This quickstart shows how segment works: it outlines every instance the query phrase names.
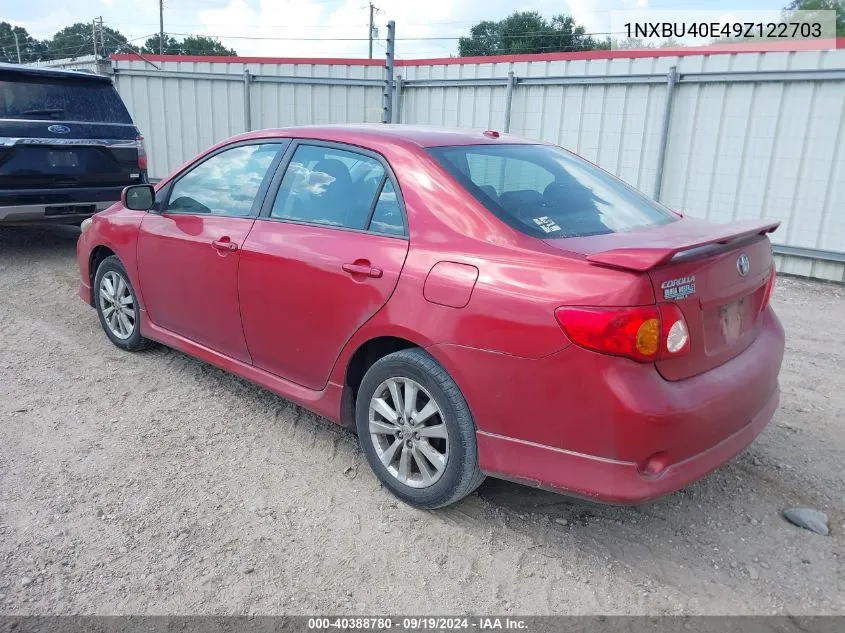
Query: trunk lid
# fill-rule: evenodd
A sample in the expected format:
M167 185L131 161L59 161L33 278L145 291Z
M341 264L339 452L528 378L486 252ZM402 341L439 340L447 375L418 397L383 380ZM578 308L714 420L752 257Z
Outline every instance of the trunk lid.
M675 222L638 231L567 239L547 240L549 244L583 256L595 265L640 272L649 277L657 302L675 302L682 312L690 333L690 352L682 357L656 361L656 368L666 380L678 380L702 373L726 362L743 351L753 342L760 330L762 309L769 277L772 273L772 250L766 235L776 229L779 223L753 220L724 225L714 225L690 218L683 218Z

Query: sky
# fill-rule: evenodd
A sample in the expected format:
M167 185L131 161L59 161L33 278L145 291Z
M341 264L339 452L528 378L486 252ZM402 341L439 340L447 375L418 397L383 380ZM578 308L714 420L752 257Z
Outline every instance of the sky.
M368 0L164 0L165 31L180 39L188 33L217 36L225 45L245 56L367 57ZM466 35L473 24L483 20L499 20L516 10L535 10L548 17L561 12L571 15L590 32L603 37L609 32L611 11L631 9L703 9L724 11L727 15L737 9L781 9L787 0L702 0L487 0L373 0L378 9L375 21L379 32L373 55L383 58L387 20L395 20L397 32L397 58L444 57L457 54L457 37ZM119 31L139 45L159 29L159 0L29 0L12 4L13 0L0 0L4 5L2 19L24 27L35 37L48 38L64 26L102 16L106 25Z

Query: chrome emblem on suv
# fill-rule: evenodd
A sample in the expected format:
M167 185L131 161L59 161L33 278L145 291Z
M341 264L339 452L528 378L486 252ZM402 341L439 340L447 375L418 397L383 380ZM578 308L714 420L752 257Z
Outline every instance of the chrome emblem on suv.
M746 254L741 254L737 260L736 267L738 272L740 276L746 276L749 271L750 267L750 263Z
M58 134L67 134L71 131L69 127L62 125L51 125L46 129L50 132Z

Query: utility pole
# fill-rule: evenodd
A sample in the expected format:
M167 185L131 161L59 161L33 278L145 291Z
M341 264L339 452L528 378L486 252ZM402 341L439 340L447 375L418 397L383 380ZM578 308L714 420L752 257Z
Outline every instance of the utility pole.
M159 0L160 18L160 31L159 35L160 37L160 55L164 55L164 37L165 39L164 30L164 23L163 14L164 4L164 0Z
M374 22L374 14L377 9L370 1L369 6L369 32L368 36L369 44L369 51L368 58L372 60L373 54L373 44Z
M101 15L98 19L98 23L100 39L100 49L102 58L105 59L106 57L106 53L104 35L104 30L103 19Z
M97 45L97 21L95 18L92 22L92 34L93 50L93 54L96 61L98 56Z
M14 29L16 27L12 27L12 32L14 36L17 55L18 64L22 63L21 59L21 55L19 43L18 36Z

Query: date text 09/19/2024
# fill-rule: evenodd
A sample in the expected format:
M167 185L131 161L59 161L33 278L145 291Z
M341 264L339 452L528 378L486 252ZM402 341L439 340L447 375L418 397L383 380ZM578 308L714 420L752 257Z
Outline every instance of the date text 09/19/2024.
M329 630L333 629L348 630L388 630L394 628L398 630L414 631L437 630L518 630L525 631L529 628L526 620L520 618L502 617L475 617L471 618L463 617L386 617L314 617L308 619L307 625L309 630Z

